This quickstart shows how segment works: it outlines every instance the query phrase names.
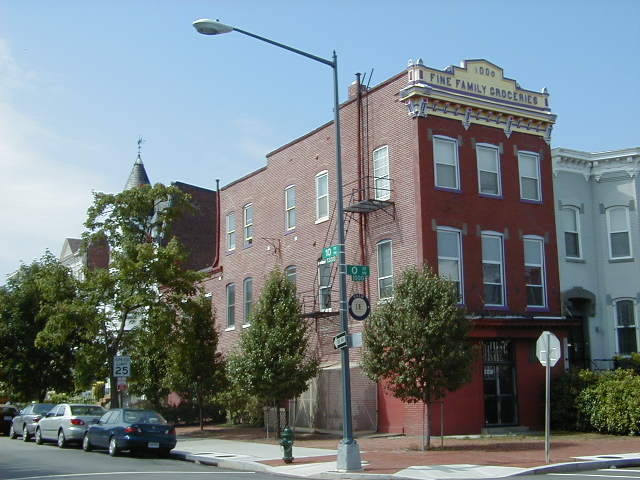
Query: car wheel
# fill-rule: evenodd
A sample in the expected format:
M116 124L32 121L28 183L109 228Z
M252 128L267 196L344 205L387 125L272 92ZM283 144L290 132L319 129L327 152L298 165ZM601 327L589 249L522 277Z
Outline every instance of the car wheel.
M57 446L60 448L65 448L67 445L66 439L64 434L63 430L60 430L58 434L57 441Z
M23 442L27 442L31 439L30 438L27 427L25 424L23 427L22 438Z
M36 428L35 435L35 440L36 444L41 445L43 444L43 441L41 432L40 428Z
M9 438L12 439L16 439L17 437L17 435L14 428L13 423L10 427L9 434Z
M109 441L109 445L108 450L109 455L113 457L117 456L120 452L120 448L118 447L117 442L115 437L111 437Z
M89 452L92 450L92 446L89 439L88 433L86 433L83 438L82 444L82 448L85 452Z

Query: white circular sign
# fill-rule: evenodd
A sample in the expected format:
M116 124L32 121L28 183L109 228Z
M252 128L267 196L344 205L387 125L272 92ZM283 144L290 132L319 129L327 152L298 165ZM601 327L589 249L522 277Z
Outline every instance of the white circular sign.
M369 316L370 312L370 305L369 301L365 295L361 294L355 294L350 297L348 305L350 315L357 320L364 320Z
M552 367L556 365L561 356L561 349L560 342L557 336L551 332L547 331L544 331L537 340L536 347L536 354L540 362L544 366L546 366L547 352L548 350L549 365Z

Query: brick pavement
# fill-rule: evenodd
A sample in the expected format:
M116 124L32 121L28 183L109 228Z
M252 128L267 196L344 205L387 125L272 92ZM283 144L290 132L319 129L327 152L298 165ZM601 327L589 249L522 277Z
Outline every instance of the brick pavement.
M528 468L545 465L544 435L528 435L458 438L445 437L443 448L440 437L432 437L432 451L420 451L421 437L410 436L364 435L357 438L367 473L390 474L411 466L428 465L446 465L465 464L518 467ZM575 434L557 434L552 436L551 453L551 463L571 462L577 457L640 452L640 437L626 437L579 433ZM177 427L178 436L188 438L210 438L276 444L277 440L273 438L266 439L263 429L240 427L207 426L203 433L196 427ZM294 449L295 458L295 446L335 449L340 437L330 435L297 433ZM335 456L297 459L296 464L335 461ZM278 460L265 460L265 464L274 466L283 464Z

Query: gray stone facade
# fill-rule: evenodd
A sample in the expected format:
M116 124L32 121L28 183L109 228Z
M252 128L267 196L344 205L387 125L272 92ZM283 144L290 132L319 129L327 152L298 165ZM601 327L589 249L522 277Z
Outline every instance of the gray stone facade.
M640 344L640 220L638 214L640 159L640 148L593 153L560 148L552 149L560 279L563 308L566 314L577 322L571 348L578 365L601 370L614 367L614 357L637 352Z

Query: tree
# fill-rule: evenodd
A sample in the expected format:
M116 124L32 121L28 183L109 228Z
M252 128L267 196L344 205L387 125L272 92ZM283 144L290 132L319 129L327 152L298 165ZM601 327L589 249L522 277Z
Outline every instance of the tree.
M73 300L76 295L76 283L68 269L62 265L49 251L44 256L28 265L22 265L17 272L8 279L6 286L0 288L0 381L6 385L7 392L14 400L29 401L35 399L43 401L48 390L55 390L59 392L68 392L73 390L72 369L74 362L73 335L69 335L69 343L57 345L38 345L35 338L45 326L51 313L57 309L59 304Z
M466 318L464 312L457 304L457 295L450 282L434 274L426 265L420 270L412 268L405 271L395 289L393 300L380 305L365 325L362 365L365 374L374 381L384 381L386 386L397 398L410 403L423 402L426 407L426 434L423 440L423 448L430 449L431 421L430 411L433 402L443 397L447 391L456 390L470 379L471 367L474 357L473 350L468 334L471 328L471 321Z
M251 326L243 331L238 348L229 358L228 375L248 393L261 399L267 404L275 406L288 399L296 397L306 390L308 381L318 375L319 363L317 356L310 353L307 326L301 319L301 307L296 297L295 285L289 281L281 270L277 269L270 273L262 290L260 297L250 318Z
M153 328L146 314L164 304L163 291L169 291L176 295L191 295L195 293L195 284L202 278L201 274L181 268L186 255L177 238L168 238L172 222L189 207L189 197L175 187L158 184L152 187L145 185L116 194L94 193L94 203L89 209L83 237L86 246L94 242L107 242L110 253L109 268L87 270L80 288L80 300L68 305L66 310L49 320L41 341L61 343L69 333L78 329L80 317L83 337L78 352L78 361L76 365L76 381L88 388L93 381L110 376L111 407L116 407L119 403L116 394L116 378L110 375L113 356L130 352L137 332L145 328Z
M200 429L203 430L203 416L202 409L205 397L209 397L225 388L225 365L221 353L217 352L218 334L214 327L215 321L210 298L201 294L194 298L181 297L176 303L176 319L171 336L172 342L168 351L167 373L165 383L167 387L179 393L184 397L191 399L195 398L198 406Z
M132 381L130 389L132 393L144 396L156 410L162 406L162 401L170 392L166 385L166 379L168 363L168 357L167 350L173 338L172 327L175 321L174 311L167 304L160 304L149 309L143 323L133 336L130 350L131 356Z

